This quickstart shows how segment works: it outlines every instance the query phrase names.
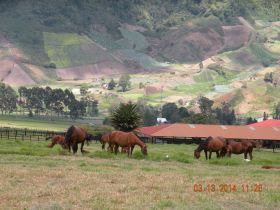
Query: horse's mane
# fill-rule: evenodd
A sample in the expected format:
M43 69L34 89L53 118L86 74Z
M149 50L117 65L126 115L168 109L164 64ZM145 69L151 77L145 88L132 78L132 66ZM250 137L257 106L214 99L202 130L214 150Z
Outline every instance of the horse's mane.
M201 142L196 150L199 151L200 151L204 150L207 146L209 142L213 137L209 136L206 140Z
M132 131L131 133L130 131L130 134L136 142L140 144L142 146L146 145L145 144L139 137L136 133Z
M67 131L65 136L65 140L66 144L70 146L71 142L71 137L74 131L75 127L75 126L72 125Z

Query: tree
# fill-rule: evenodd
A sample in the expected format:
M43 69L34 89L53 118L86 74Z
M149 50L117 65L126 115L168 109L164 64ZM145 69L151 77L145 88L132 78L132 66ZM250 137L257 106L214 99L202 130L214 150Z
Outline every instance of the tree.
M115 79L111 79L111 80L108 84L108 90L112 90L116 87L117 83L113 80Z
M140 126L141 122L141 116L137 111L136 106L137 105L130 102L126 104L125 103L121 103L113 112L110 117L111 123L114 128L122 131L127 132L131 131Z
M183 122L187 123L196 124L217 124L219 123L217 119L212 115L206 115L202 113L191 113L190 116L184 119Z
M83 96L87 95L89 92L88 93L89 86L86 84L82 84L80 87L80 94Z
M273 114L273 119L278 119L276 120L280 119L280 102L274 107Z
M86 106L85 102L81 101L78 101L76 100L72 102L69 106L70 113L69 111L70 116L72 119L76 119L85 115L86 111Z
M200 109L202 114L209 115L213 114L212 113L212 107L214 103L215 102L205 97L200 97L199 101L198 99L199 107Z
M270 73L266 73L264 77L264 81L266 82L273 83L273 74L271 71Z
M222 103L222 107L218 108L216 108L214 112L215 112L216 117L220 124L229 125L231 125L235 123L236 122L236 118L234 110L231 110L228 104L226 103Z
M99 111L98 108L98 100L96 100L92 97L88 96L81 98L81 102L84 102L85 106L86 104L86 109L87 113L91 116L97 116Z
M201 71L203 68L203 63L202 60L199 64L199 67Z
M268 118L268 113L267 115L265 111L263 114L263 121L267 120Z
M257 120L254 118L250 117L246 119L246 125L251 125L249 124L257 123Z
M124 75L122 75L119 80L118 86L121 87L122 91L123 92L125 92L126 91L129 86L130 88L131 83L130 82L130 75L126 74Z
M139 99L137 102L137 110L139 114L140 112L143 120L143 125L145 126L149 126L156 125L157 121L157 117L159 116L159 111L157 107L154 107L150 105L148 105L144 99Z
M162 117L166 118L169 121L173 121L172 118L172 116L176 118L177 117L173 114L176 113L177 113L178 109L177 105L174 103L167 103L163 105L162 108Z
M4 111L5 113L9 113L13 112L16 108L17 98L16 92L9 86L7 86L3 83L0 83L0 109L3 115Z

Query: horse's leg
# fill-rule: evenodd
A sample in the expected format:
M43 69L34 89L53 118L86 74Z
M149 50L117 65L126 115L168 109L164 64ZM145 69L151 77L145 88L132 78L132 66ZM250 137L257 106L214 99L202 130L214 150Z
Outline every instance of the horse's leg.
M132 155L134 147L136 146L134 145L132 145L131 148L130 155Z
M209 161L211 159L212 151L210 151L209 154Z
M84 154L85 150L83 150L84 142L82 142L81 145L81 150L80 148L82 154L83 152Z
M115 144L114 151L115 149L115 154L117 154L119 146L118 144Z
M77 152L78 148L78 144L76 143L75 142L72 146L73 153L75 154Z
M220 158L220 155L218 150L216 153L217 158Z
M131 149L129 145L127 148L127 150L128 158L130 155L130 149Z
M205 154L206 160L208 160L207 151L206 149L204 150Z
M106 143L103 142L102 145L102 150L106 149L105 148Z
M246 150L244 153L244 159L247 159L247 155L248 151Z
M254 151L250 151L249 153L250 157L250 160L253 160L253 157L252 152Z

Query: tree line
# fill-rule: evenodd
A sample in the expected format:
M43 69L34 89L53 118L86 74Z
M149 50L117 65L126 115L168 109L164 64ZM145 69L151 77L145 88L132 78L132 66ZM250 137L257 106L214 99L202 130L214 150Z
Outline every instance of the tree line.
M17 91L12 88L4 83L0 83L0 110L2 114L9 114L18 111L23 114L27 112L29 117L35 115L54 116L52 115L63 116L68 116L73 119L76 119L87 115L90 116L96 116L98 113L98 101L93 98L89 96L83 96L78 100L75 96L71 91L67 89L63 90L59 88L57 89L53 89L49 87L41 88L43 87L31 87L33 88L20 87Z
M199 107L200 112L195 112L190 110L185 107L178 107L176 103L166 103L161 107L157 107L148 105L144 99L139 99L136 104L131 102L127 103L121 103L116 107L112 109L109 117L105 118L104 124L108 124L114 127L115 129L125 131L125 132L134 130L135 128L143 126L152 126L158 124L157 119L160 116L167 119L169 123L178 123L201 124L216 124L227 125L250 124L258 122L255 118L250 117L244 118L244 122L240 123L237 119L234 109L230 108L230 105L226 103L222 103L221 106L214 108L214 101L211 100L205 97L200 97L197 102L197 106ZM280 119L280 101L274 108L272 113L273 119ZM268 119L268 115L264 111L263 120Z

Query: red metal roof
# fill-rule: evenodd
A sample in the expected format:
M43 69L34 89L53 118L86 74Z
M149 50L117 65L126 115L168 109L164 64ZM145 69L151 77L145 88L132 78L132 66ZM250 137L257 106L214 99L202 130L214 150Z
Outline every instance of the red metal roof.
M217 125L212 125L190 124L169 124L171 125L159 126L155 126L138 129L138 132L154 137L179 138L206 138L209 136L221 136L225 138L232 139L241 139L264 140L280 140L280 127L261 126L257 127L253 126L239 126Z
M159 131L160 130L170 126L172 124L162 124L157 126L153 126L138 128L134 131L139 132L143 134L149 136L153 136L151 135Z
M266 120L264 121L251 124L249 125L252 126L275 126L280 127L280 120Z

